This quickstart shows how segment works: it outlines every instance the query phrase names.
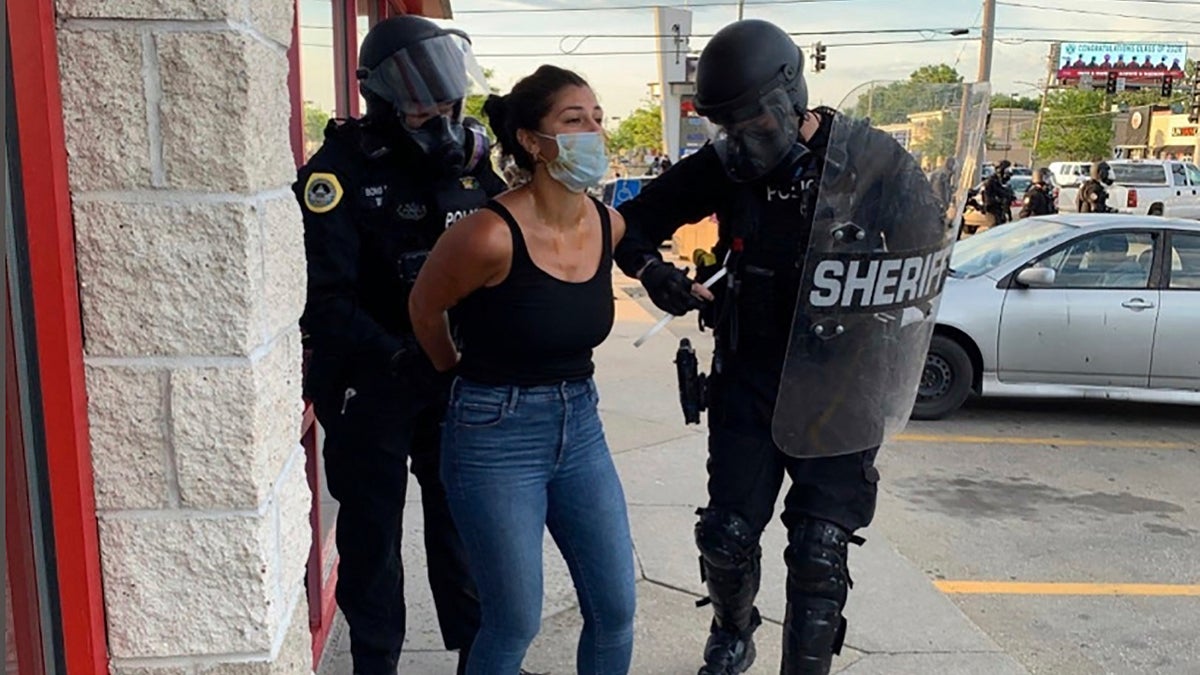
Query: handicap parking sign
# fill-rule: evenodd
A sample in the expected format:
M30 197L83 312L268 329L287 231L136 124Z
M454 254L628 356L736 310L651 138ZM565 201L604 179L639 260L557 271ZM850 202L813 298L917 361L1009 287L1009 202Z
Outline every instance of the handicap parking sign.
M619 179L615 181L612 203L611 205L614 209L624 202L632 199L640 192L642 181L631 179Z

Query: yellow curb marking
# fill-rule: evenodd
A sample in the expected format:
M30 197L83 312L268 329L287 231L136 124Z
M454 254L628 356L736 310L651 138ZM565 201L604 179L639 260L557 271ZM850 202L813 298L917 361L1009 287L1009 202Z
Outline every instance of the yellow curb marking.
M1129 441L1098 439L1014 437L992 436L950 435L906 433L895 436L893 441L903 443L989 444L1012 445L1029 445L1071 447L1134 448L1141 449L1188 449L1198 447L1192 444L1177 442L1153 441Z
M944 593L951 594L1029 595L1120 596L1178 596L1200 597L1200 585L1176 584L1127 584L1105 583L1056 583L975 581L934 581L934 586Z

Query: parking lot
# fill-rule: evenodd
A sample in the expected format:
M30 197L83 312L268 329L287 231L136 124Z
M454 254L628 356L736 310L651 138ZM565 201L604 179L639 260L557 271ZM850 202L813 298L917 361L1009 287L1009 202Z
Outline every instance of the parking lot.
M903 436L879 455L883 489L875 525L1003 649L1034 673L1200 673L1200 411L1193 407L1086 402L989 400L974 402L949 419L937 422L910 422Z
M1200 674L1200 444L1200 407L1115 402L1023 399L975 399L947 419L934 422L910 421L900 437L880 452L881 494L873 529L881 532L975 623L1030 672L1063 675L1114 673ZM671 333L691 339L701 353L705 371L711 336L695 329L694 319L673 322ZM649 312L659 315L644 297L639 299Z

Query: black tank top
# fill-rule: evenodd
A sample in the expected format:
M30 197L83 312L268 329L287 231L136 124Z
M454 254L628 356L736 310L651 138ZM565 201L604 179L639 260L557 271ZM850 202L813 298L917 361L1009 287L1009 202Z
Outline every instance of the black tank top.
M478 289L460 303L458 319L463 355L456 373L464 378L485 384L534 386L586 379L593 374L592 350L607 338L614 321L614 302L612 286L612 229L608 210L603 204L593 199L599 212L601 226L602 252L597 270L589 280L576 283L563 281L542 270L532 260L520 228L511 213L494 199L486 207L496 212L509 226L513 243L511 268L506 278L496 286Z

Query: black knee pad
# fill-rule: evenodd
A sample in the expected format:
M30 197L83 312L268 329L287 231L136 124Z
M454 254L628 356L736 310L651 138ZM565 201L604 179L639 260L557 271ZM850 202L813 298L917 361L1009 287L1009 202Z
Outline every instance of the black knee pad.
M715 569L747 572L756 568L761 555L761 549L759 543L759 532L738 514L724 509L711 507L696 510L700 518L694 528L696 544L701 553L703 562Z
M834 601L840 609L845 604L849 587L852 585L847 564L847 550L850 543L860 541L844 529L828 521L806 518L799 521L789 532L789 542L784 554L788 570L788 596L797 595Z

